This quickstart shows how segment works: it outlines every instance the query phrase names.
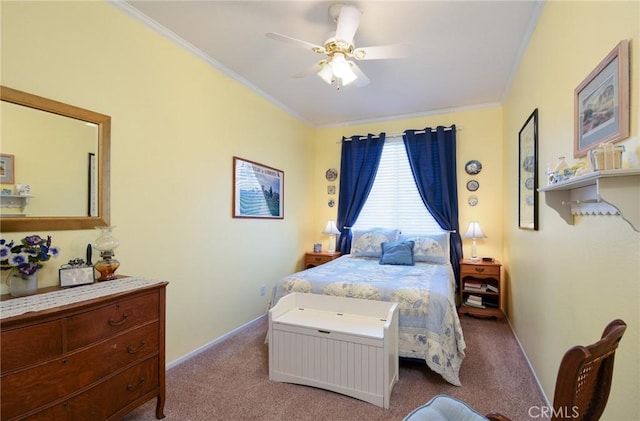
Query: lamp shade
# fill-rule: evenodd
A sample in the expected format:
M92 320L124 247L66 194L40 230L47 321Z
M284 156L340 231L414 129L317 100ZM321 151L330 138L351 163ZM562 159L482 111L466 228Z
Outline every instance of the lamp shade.
M467 231L464 233L463 238L470 238L474 239L481 238L487 238L487 237L483 232L480 227L480 226L479 222L475 221L471 221L468 226Z
M335 235L340 234L340 232L337 228L336 223L334 220L329 220L326 225L323 231L324 234L330 234Z

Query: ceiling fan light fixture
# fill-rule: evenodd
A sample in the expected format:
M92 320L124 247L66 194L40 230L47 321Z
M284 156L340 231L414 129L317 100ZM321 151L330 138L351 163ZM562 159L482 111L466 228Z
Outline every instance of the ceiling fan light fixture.
M349 72L353 73L351 69L345 58L344 54L340 53L335 53L331 59L329 63L332 69L335 76L339 78L344 78Z
M347 73L346 71L341 78L340 77L343 86L345 86L353 82L358 78L356 74L353 71L350 65L348 64L349 68Z
M334 80L334 77L332 68L328 63L323 65L321 69L317 74L318 76L328 84L332 84Z

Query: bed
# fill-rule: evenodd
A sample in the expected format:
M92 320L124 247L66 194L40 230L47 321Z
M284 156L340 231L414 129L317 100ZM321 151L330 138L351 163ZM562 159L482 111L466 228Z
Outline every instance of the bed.
M430 369L439 374L449 383L460 386L459 370L465 355L465 343L455 304L455 280L449 259L448 233L433 235L400 234L396 229L354 232L351 253L327 263L289 275L279 280L274 287L271 306L276 304L280 298L292 292L302 292L395 302L399 303L399 356L424 360Z

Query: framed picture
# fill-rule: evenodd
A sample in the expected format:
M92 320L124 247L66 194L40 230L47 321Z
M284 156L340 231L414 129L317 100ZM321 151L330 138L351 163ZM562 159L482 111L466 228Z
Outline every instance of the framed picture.
M14 176L15 174L15 160L14 155L6 154L0 154L0 183L5 184L14 184L15 180Z
M538 162L538 109L535 109L529 117L519 133L519 167L518 171L519 179L519 197L518 206L519 220L518 224L519 228L524 229L538 230L538 178L537 174Z
M627 40L623 40L615 47L575 90L574 103L574 157L578 158L586 155L589 150L604 142L616 142L629 136L629 44Z
M284 197L283 193L284 187L284 172L274 168L241 158L233 157L233 218L253 218L284 219Z

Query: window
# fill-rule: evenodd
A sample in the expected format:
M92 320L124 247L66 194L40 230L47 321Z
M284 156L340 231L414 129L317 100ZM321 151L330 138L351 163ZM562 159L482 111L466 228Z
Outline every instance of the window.
M353 228L360 229L379 227L398 228L407 233L419 233L442 232L443 230L427 209L419 195L411 170L404 144L401 138L387 139L384 145L380 163L372 189L362 210Z

